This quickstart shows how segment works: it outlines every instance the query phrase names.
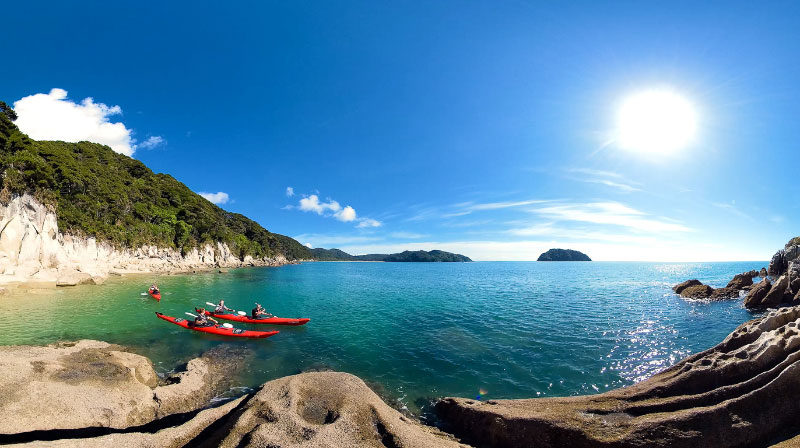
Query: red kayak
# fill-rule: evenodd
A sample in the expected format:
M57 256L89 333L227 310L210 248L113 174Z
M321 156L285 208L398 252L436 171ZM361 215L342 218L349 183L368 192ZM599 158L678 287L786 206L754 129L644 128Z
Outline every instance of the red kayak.
M148 290L148 294L153 298L159 301L160 301L161 297L161 295L160 291L154 292L152 291L154 290Z
M253 324L268 324L277 325L298 326L303 325L309 322L310 318L292 318L266 317L253 319L252 317L231 313L219 314L203 309L195 308L196 312L205 314L215 318Z
M218 325L200 326L195 326L193 322L186 319L173 317L164 315L158 312L154 313L160 318L167 321L182 327L196 331L220 335L227 336L249 338L266 338L278 334L278 331L255 331L232 328L226 328Z

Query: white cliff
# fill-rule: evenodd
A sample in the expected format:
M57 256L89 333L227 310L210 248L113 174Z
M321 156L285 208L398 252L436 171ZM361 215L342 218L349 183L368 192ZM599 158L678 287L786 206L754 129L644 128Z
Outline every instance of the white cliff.
M39 282L64 286L86 283L101 283L108 274L131 273L172 273L220 267L261 266L274 266L286 264L287 260L282 256L260 259L248 257L241 261L225 243L208 244L200 248L195 248L184 256L178 249L150 246L120 250L107 243L91 238L63 234L59 232L56 212L28 194L14 198L6 205L0 204L0 284L27 282Z

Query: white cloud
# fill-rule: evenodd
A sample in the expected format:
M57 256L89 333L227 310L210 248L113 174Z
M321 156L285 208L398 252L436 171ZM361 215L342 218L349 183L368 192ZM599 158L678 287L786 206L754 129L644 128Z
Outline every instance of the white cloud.
M132 137L132 131L121 122L113 123L109 121L111 116L122 114L121 106L111 106L101 103L95 103L91 97L85 98L79 104L67 99L67 91L55 87L48 94L40 93L25 97L14 103L14 109L18 116L16 123L20 130L35 140L60 140L70 142L88 141L107 145L119 153L131 156L136 148L135 141Z
M211 202L215 204L226 204L229 200L229 195L224 192L211 193L199 192L198 194Z
M305 243L304 246L310 249L313 249L313 245L310 243Z
M359 224L356 226L359 228L368 228L381 227L383 223L379 221L374 219L366 218L361 218L363 219L359 219Z
M302 198L299 200L299 209L303 211L311 211L321 215L327 211L334 212L338 212L341 208L340 204L336 201L332 200L328 202L320 202L319 197L315 194Z
M332 217L341 222L356 222L358 228L380 227L383 224L378 220L367 218L359 218L355 210L352 206L348 206L342 207L340 203L328 197L327 201L321 201L317 194L301 197L297 206L285 206L284 209L297 209L307 212L312 212L325 217ZM287 196L293 196L295 193L291 187L287 187Z
M287 187L286 190L286 196L289 197L293 197L295 194L293 187Z
M163 137L159 136L151 136L140 144L136 145L136 148L151 149L166 143L166 141Z
M338 220L344 222L351 222L356 220L357 218L355 210L351 206L347 206L342 209L334 214L334 217ZM360 224L366 221L362 221L359 225L359 227L363 227Z

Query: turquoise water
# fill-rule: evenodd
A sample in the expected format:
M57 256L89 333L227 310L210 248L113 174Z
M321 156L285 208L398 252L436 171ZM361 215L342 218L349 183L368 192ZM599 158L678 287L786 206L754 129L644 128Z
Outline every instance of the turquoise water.
M44 344L59 340L98 339L129 346L154 360L158 370L165 371L211 347L221 343L246 344L256 352L251 365L234 380L241 387L254 387L270 379L310 369L327 368L357 374L398 405L418 414L434 397L451 396L506 398L560 396L600 392L642 380L690 354L716 345L738 325L756 316L743 308L740 300L712 303L684 301L671 293L671 285L693 277L721 287L736 273L763 267L766 262L669 264L651 263L557 263L485 262L479 263L311 263L273 268L237 269L228 273L159 277L163 298L159 303L141 294L155 277L140 276L111 281L105 285L52 290L0 298L0 344ZM154 311L185 318L184 312L223 297L229 306L249 311L256 300L281 317L310 317L312 322L302 327L272 327L236 324L250 329L275 328L282 333L265 340L236 340L189 331L156 318Z

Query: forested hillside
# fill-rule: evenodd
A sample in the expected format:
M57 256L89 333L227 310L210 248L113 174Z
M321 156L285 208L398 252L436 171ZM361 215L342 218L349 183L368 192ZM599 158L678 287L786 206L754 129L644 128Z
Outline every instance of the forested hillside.
M56 141L34 141L19 131L13 122L16 118L13 109L0 101L0 201L7 203L13 195L31 193L40 201L56 209L60 232L96 237L119 247L133 248L148 244L187 250L208 242L226 242L237 256L270 257L282 255L291 260L313 258L308 249L289 237L269 232L257 223L240 214L228 212L206 200L169 175L154 173L139 161L115 152L106 146L89 142L71 143Z

